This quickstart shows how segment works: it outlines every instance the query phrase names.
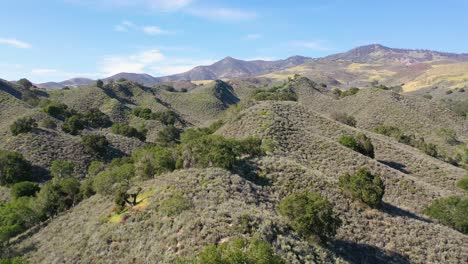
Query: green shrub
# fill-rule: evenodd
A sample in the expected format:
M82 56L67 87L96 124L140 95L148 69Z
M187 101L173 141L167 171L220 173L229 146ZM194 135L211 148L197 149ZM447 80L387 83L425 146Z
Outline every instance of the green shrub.
M353 95L357 94L360 90L360 89L356 87L354 87L350 88L350 89L346 91L342 91L340 95L342 97L350 96Z
M139 131L135 128L128 125L122 124L116 124L112 125L112 133L122 135L128 137L132 137L137 138L143 141L147 140L146 139L146 133L143 131Z
M105 169L105 166L103 162L94 160L96 161L92 161L89 167L88 168L88 175L91 176L96 176L97 174Z
M276 101L297 101L297 96L295 92L290 88L288 87L287 83L280 86L276 86L271 88L267 90L256 90L253 96L253 99L257 101L273 100Z
M164 127L161 131L158 132L157 136L157 140L162 143L168 144L169 143L174 143L178 142L180 137L180 133L179 129L171 125L171 126Z
M128 185L130 181L135 175L134 165L127 163L125 164L113 166L99 173L94 177L93 182L93 188L97 193L105 195L111 195L115 193L118 189L122 187L122 185Z
M83 198L88 198L95 194L96 194L96 192L94 188L94 178L92 177L88 177L81 183L80 188L80 196Z
M397 127L393 126L389 126L382 124L374 128L374 132L380 134L398 139L403 135L403 132Z
M340 144L349 148L353 150L371 158L374 158L374 147L372 144L371 140L364 134L360 133L356 137L349 135L342 135L339 140Z
M167 111L163 112L157 112L152 114L152 119L154 119L160 121L162 124L167 125L174 125L178 119L178 114L173 111Z
M345 113L333 113L331 116L331 118L337 121L347 125L349 126L356 127L356 123L357 123L354 117Z
M80 116L78 115L73 115L69 117L63 122L61 129L66 133L68 133L72 135L78 135L80 131L84 129L84 123Z
M11 189L11 193L14 198L16 199L20 197L27 196L35 196L38 191L39 193L40 188L38 184L33 182L25 181L24 182L20 182L13 185Z
M41 127L49 129L56 129L57 127L57 123L51 118L45 118L47 119L43 119L40 125Z
M96 81L96 87L101 88L103 88L104 84L104 82L103 81L99 79L99 80Z
M0 204L0 244L21 233L33 226L41 220L41 216L39 212L35 209L34 200L30 197L21 197L6 203Z
M457 183L457 187L462 189L466 192L468 192L468 178L466 178L459 180Z
M179 164L183 163L183 167L187 168L192 167L218 167L226 169L233 169L243 155L250 155L252 151L243 146L243 144L252 144L253 141L244 142L232 139L227 139L220 135L207 134L207 131L188 129L182 134L181 139L180 153L181 153ZM257 150L252 150L255 152L260 152Z
M151 109L147 108L146 108L137 107L132 110L132 114L138 117L148 120L153 118L153 114Z
M422 96L424 98L430 100L434 97L433 96L429 94L426 94Z
M280 203L278 209L280 214L287 217L292 228L303 237L308 237L317 236L320 240L325 241L330 238L335 236L337 230L341 224L341 221L333 211L333 205L325 198L316 193L307 192L307 191L305 192L292 194L284 198Z
M158 212L166 216L174 216L179 214L182 212L191 208L191 202L185 198L182 194L178 193L176 193L169 198L161 202L158 209Z
M64 160L54 160L52 163L50 171L52 176L58 178L62 178L71 177L73 176L75 167L72 161Z
M64 104L53 102L49 101L46 105L42 107L43 111L49 115L56 118L63 120L69 116L70 114L68 111L68 106Z
M13 135L15 136L22 133L27 133L31 131L32 131L33 128L37 127L37 124L35 120L31 118L19 118L10 126L10 130Z
M144 179L148 179L166 172L172 172L175 168L175 160L172 152L165 148L164 148L158 146L134 151L132 155L135 165L135 175Z
M42 212L48 217L55 215L60 212L64 211L77 204L81 200L80 189L80 183L77 179L72 177L66 178L57 178L53 180L48 182L42 187L40 191L37 195L37 202Z
M188 89L186 88L182 88L181 87L180 92L184 93L188 92Z
M0 150L0 185L5 185L19 182L26 181L31 179L31 173L32 167L29 161L24 158L22 154L15 152Z
M83 114L81 118L84 124L89 127L94 128L108 127L113 124L112 123L109 117L98 109L90 109L90 110L84 113Z
M353 198L361 201L373 208L380 208L382 204L382 199L385 191L385 187L383 182L379 176L371 174L370 171L364 168L360 168L357 173L352 175L346 174L339 178L339 185L345 192L350 194Z
M450 197L438 199L432 202L423 212L432 218L437 219L441 223L448 226L453 228L465 234L468 234L468 198L462 198L453 196Z
M193 262L197 264L236 264L240 263L247 264L281 264L286 262L276 255L270 244L261 240L254 238L251 242L244 238L238 238L230 242L217 245L207 246Z
M97 135L92 134L88 135L85 135L81 137L83 146L84 146L86 150L90 153L94 153L101 156L105 154L107 147L109 144L109 142L106 137L102 135Z

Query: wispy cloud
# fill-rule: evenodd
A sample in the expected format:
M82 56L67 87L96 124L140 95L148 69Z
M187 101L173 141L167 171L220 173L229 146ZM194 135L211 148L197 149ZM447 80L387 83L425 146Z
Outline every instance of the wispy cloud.
M308 49L316 51L327 51L331 50L331 48L325 45L323 41L292 41L291 44L291 46L295 47Z
M151 49L153 50L143 51L138 53L125 56L109 56L105 58L100 64L100 69L103 74L107 75L111 75L116 74L122 72L143 73L147 68L157 62L164 60L164 55L160 51L156 49Z
M252 41L257 40L262 38L262 35L258 34L249 34L245 36L245 39L248 40Z
M254 19L257 17L257 13L250 11L241 9L227 8L222 7L220 8L195 8L188 10L188 13L200 17L213 20L238 21L245 21Z
M36 75L52 75L57 73L59 71L55 69L33 69L32 71L31 69L31 74Z
M27 49L32 48L32 45L28 43L18 40L14 38L0 38L0 44L3 44L8 45L13 47Z
M161 11L165 12L177 10L187 6L191 4L193 0L64 0L68 2L90 6L97 6L115 8L115 7L136 8L151 9L157 11Z
M157 35L166 34L170 34L170 32L162 29L160 27L156 26L146 26L142 27L143 32L144 32L149 35Z
M127 32L133 30L141 31L146 34L151 35L171 34L171 32L166 30L164 30L157 26L139 26L132 22L127 20L125 20L120 23L114 27L114 30L120 32Z

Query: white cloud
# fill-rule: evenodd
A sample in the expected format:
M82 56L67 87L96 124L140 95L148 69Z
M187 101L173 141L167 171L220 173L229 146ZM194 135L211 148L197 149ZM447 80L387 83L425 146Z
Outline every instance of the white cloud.
M157 65L150 68L152 74L159 76L171 75L185 72L190 70L197 66L214 64L215 60L200 60L186 59L174 58L172 59L168 59L161 63Z
M191 9L187 11L193 15L209 19L215 20L238 21L243 21L255 19L258 15L254 12L240 9L226 8L199 8L195 9Z
M154 10L166 12L169 11L173 11L187 6L191 4L193 0L64 0L70 2L90 6L95 6L108 7L112 8L117 7L130 8L128 7L137 8L147 9L149 8Z
M34 69L30 72L34 75L52 75L57 73L59 71L55 69Z
M0 38L0 44L3 44L13 46L13 47L27 49L32 48L32 45L28 43L12 38Z
M291 44L292 46L297 47L309 49L317 51L329 51L330 49L330 48L324 45L323 41L295 41L291 42Z
M261 37L262 39L262 35L258 34L249 34L245 36L246 41L247 40L251 40L251 41L260 39Z
M153 49L151 50L145 51L130 55L126 56L112 56L104 58L100 66L101 71L105 75L113 75L122 72L143 73L146 68L157 62L164 60L164 56L159 50Z
M169 32L165 30L162 30L160 27L156 26L146 26L142 28L143 32L144 32L149 35L156 35L165 34L169 34Z

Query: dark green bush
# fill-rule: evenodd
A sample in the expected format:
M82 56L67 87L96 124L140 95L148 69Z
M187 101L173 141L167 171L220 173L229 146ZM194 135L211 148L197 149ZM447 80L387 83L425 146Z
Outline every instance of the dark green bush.
M178 114L173 111L166 111L164 112L157 112L152 114L152 118L161 122L162 124L167 125L174 125L178 119Z
M127 186L130 180L135 176L135 172L134 165L130 163L123 163L125 164L114 165L99 173L94 177L93 182L93 188L97 193L105 195L111 195L113 194L123 186L121 185Z
M238 163L243 156L252 156L261 154L261 141L250 138L243 141L225 138L219 135L209 134L210 131L195 129L188 129L182 134L181 139L180 151L181 155L179 158L178 164L182 164L183 168L196 167L218 167L226 169L233 169Z
M438 199L432 202L424 211L424 213L432 218L437 219L441 223L448 226L453 228L465 234L468 234L468 198L462 198L454 196L450 197Z
M385 191L385 187L383 182L379 176L371 174L371 172L364 168L360 168L357 173L352 175L346 174L339 178L339 185L345 192L350 194L353 198L361 201L373 208L380 208L382 204L382 199Z
M254 100L261 101L271 100L276 101L297 101L297 96L294 91L288 88L277 87L273 87L273 88L266 90L260 90L256 91L253 97Z
M356 137L349 135L342 135L340 138L339 142L340 144L349 148L364 155L369 157L374 158L374 148L370 139L364 134L360 133Z
M342 97L344 97L354 95L358 93L360 89L356 87L354 87L350 88L350 89L346 91L342 91L340 95Z
M64 160L56 160L52 162L50 171L52 176L58 178L64 178L71 177L73 176L75 167L72 161Z
M103 88L104 84L104 82L103 81L99 79L99 80L96 81L96 87L101 88Z
M403 135L403 132L397 127L393 126L389 126L382 124L380 125L379 125L374 128L374 132L380 134L398 139Z
M158 141L162 143L168 144L169 143L175 143L179 141L180 135L180 130L175 127L171 125L171 126L164 127L161 131L158 132L157 137Z
M341 226L341 221L333 211L333 204L319 194L305 191L305 192L292 194L284 198L280 203L278 209L280 214L288 218L290 224L293 229L302 236L308 238L308 237L317 236L320 240L325 241L335 236L337 229Z
M82 143L87 151L90 153L94 153L100 155L104 155L106 151L109 144L109 142L106 137L102 135L97 135L92 134L88 135L85 135L81 137L82 141Z
M57 127L57 123L51 118L47 118L43 120L42 119L41 125L40 123L41 127L49 129L56 129Z
M5 185L25 181L31 180L31 171L32 167L30 162L25 159L22 154L15 152L3 150L0 150L0 185Z
M27 133L31 131L32 131L33 128L37 127L37 125L36 121L32 118L19 118L10 126L10 130L13 135L15 136L22 133Z
M24 259L20 257L13 257L15 258L10 258L0 259L0 264L27 264L27 261Z
M345 113L333 113L331 116L331 118L337 121L347 125L349 126L356 127L356 123L357 123L354 117Z
M90 109L90 110L82 114L81 118L86 126L93 128L109 127L112 123L109 117L98 109Z
M151 109L147 108L146 108L137 107L132 110L132 114L138 117L148 120L153 118L153 114Z
M113 125L112 126L112 133L122 135L128 137L132 137L137 138L143 141L147 140L146 139L146 132L144 131L139 131L135 128L125 124L115 124Z
M6 203L0 204L0 244L9 240L9 238L13 237L21 233L29 228L33 226L41 220L40 212L36 210L33 198L29 197L21 197Z
M68 133L72 135L78 135L80 131L84 129L84 123L80 116L78 115L73 115L69 117L63 122L61 129L66 133Z
M17 199L17 198L25 196L35 196L36 194L40 189L39 185L37 183L26 181L22 182L20 182L13 185L11 189L11 193L13 197Z
M445 142L451 145L455 145L459 143L459 141L457 138L456 131L450 128L443 128L438 131L439 136L443 138Z
M66 178L57 178L53 180L48 182L42 187L40 191L37 195L37 203L40 208L42 213L49 217L53 216L60 212L64 211L77 204L81 200L80 189L80 184L77 179L72 177Z
M154 147L137 150L132 153L132 157L135 165L135 175L144 179L152 178L157 175L159 175L166 172L170 172L174 170L176 161L172 152L166 148L156 146Z
M42 107L43 111L49 115L56 118L63 120L69 116L70 114L68 110L68 106L64 104L53 102L49 101L46 105Z
M240 263L247 264L281 264L286 262L277 255L276 255L270 244L261 240L254 238L251 242L244 238L238 238L230 242L206 247L193 262L197 264L236 264Z

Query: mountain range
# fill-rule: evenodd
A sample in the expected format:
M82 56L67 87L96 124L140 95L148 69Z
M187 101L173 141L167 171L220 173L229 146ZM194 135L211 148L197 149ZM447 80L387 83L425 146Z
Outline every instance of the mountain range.
M295 74L299 74L333 87L348 88L355 86L367 86L371 83L379 82L391 86L405 84L402 88L406 91L413 91L425 88L441 87L450 89L463 87L468 84L468 54L461 54L424 50L401 49L391 48L378 44L372 44L358 47L346 52L315 59L309 57L297 56L290 57L286 59L273 61L258 60L248 61L227 57L211 65L205 66L198 66L186 72L162 77L156 77L142 73L119 73L103 79L106 82L110 80L126 79L150 86L160 83L178 81L203 81L221 79L232 79L254 77L263 77L276 81L285 80ZM72 87L88 85L96 81L85 78L74 78L60 82L50 82L38 84L38 87L49 89L59 89L67 86Z

